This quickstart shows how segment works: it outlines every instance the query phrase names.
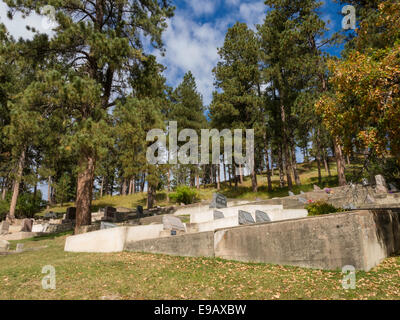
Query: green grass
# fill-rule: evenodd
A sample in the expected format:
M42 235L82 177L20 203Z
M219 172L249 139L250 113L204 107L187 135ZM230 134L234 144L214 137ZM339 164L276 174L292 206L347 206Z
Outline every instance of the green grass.
M205 258L187 258L128 252L109 254L69 253L63 251L65 235L18 241L24 243L26 248L30 248L48 246L45 249L0 257L0 299L102 299L103 297L121 299L294 299L400 299L400 256L387 259L378 267L369 272L357 272L357 290L344 290L341 285L343 276L340 271L329 271L313 270L294 267L244 263ZM53 265L56 270L56 290L42 290L41 282L44 276L41 272L44 265Z

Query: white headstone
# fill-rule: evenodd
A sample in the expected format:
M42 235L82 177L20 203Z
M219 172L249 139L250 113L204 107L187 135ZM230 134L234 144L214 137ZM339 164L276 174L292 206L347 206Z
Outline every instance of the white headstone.
M315 185L313 187L315 192L316 191L321 191L321 188L319 186Z
M7 252L9 250L10 244L8 241L4 240L0 240L0 252Z
M17 243L16 248L16 252L17 252L19 253L24 251L24 244L22 243Z
M8 221L4 221L0 223L0 235L3 234L7 234L9 231L9 227L10 225Z
M291 191L289 191L289 196L295 196L295 194Z
M375 177L376 183L376 192L381 193L387 193L388 191L387 185L385 179L382 175L378 175Z
M176 217L168 215L164 215L163 218L164 231L165 230L184 231L186 231L184 225L180 219Z
M110 229L115 228L118 226L116 225L111 223L105 222L101 222L100 230Z

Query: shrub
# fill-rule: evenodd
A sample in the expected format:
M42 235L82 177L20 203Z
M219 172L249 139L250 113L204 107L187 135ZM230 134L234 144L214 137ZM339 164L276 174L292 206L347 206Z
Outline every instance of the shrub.
M6 216L9 210L9 203L5 200L0 200L0 221L2 221L6 219Z
M318 202L314 202L307 205L306 208L308 211L308 216L316 216L323 215L340 212L343 212L344 210L340 208L336 208L336 207L326 202L322 201L316 201Z
M190 204L195 202L197 198L197 192L194 190L186 186L181 186L177 187L176 192L170 194L169 197L172 202L179 203L184 203L185 205Z

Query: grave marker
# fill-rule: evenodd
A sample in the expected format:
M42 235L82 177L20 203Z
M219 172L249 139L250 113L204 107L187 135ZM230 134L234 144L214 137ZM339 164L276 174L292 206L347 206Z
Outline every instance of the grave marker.
M32 232L33 222L33 220L31 219L23 219L22 227L21 232Z
M313 186L314 190L315 191L322 191L320 187L316 185Z
M291 191L289 191L289 196L295 196L295 194Z
M251 213L245 211L239 210L239 225L243 225L254 224L255 222L251 214Z
M142 206L137 206L137 217L140 218L144 216L144 211Z
M262 211L256 210L256 223L272 222L271 221L271 220L268 215L268 214Z
M164 230L182 231L186 231L185 227L181 220L175 216L165 215L164 214L163 219Z
M379 193L387 193L388 191L387 185L385 179L382 175L378 175L375 177L376 183L376 192Z
M399 192L399 191L393 183L390 183L389 186L391 192Z
M215 210L214 211L213 216L214 214L214 220L223 219L225 218L223 212Z
M111 223L105 222L101 222L100 230L110 229L115 228L118 226L116 225Z
M213 208L218 209L227 208L227 198L221 194L215 193L214 192L212 201L209 207L209 208Z
M0 223L0 235L3 234L7 234L9 231L9 227L10 225L8 221L4 221Z
M66 216L66 220L76 220L76 207L71 207L67 208Z

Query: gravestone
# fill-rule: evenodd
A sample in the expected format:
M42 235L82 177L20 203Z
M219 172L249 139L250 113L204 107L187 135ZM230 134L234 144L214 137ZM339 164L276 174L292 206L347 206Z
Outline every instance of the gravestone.
M10 225L8 221L4 221L0 223L0 235L5 234L7 234L9 231L9 227Z
M33 220L31 219L23 219L21 232L32 232L33 222Z
M101 223L100 230L103 230L115 228L118 226L116 225L111 223L105 222L102 221Z
M186 231L185 227L181 220L178 218L174 216L169 215L165 215L164 214L163 219L164 230L179 231Z
M143 207L141 206L137 206L137 217L140 218L144 216L144 214Z
M66 220L76 220L76 207L71 207L67 208L66 216Z
M316 185L313 186L314 191L322 191L320 187Z
M209 208L213 208L218 209L227 208L227 198L221 194L215 193L214 192L212 201L209 207Z
M7 252L9 250L10 244L8 241L4 240L0 240L0 252Z
M58 216L56 213L52 212L47 212L44 216L45 219L57 219L58 217Z
M45 224L41 224L33 225L32 228L32 232L42 233L46 232L49 226L49 224L47 223Z
M223 212L215 210L214 211L213 216L214 214L214 220L223 219L225 218Z
M271 221L271 220L268 215L268 214L262 211L256 210L256 223L272 222Z
M390 183L389 186L391 192L399 192L399 191L394 184Z
M16 252L19 253L23 252L24 250L24 244L22 243L17 243L16 248Z
M355 210L356 208L357 207L353 204L347 204L342 207L344 210Z
M385 179L382 175L378 175L375 177L376 183L376 192L379 193L387 193L388 191L387 185Z
M363 178L362 181L362 185L365 187L369 186L370 184L368 180L369 179Z
M245 211L239 210L239 224L242 225L254 224L255 222L251 214L251 213Z
M305 194L304 191L300 191L300 194L304 195Z
M368 193L366 200L367 203L370 204L374 204L375 203L375 199L370 195Z
M289 191L289 196L295 196L295 194L291 191Z
M300 203L305 204L307 203L307 199L303 198L304 197L299 197L298 200Z

